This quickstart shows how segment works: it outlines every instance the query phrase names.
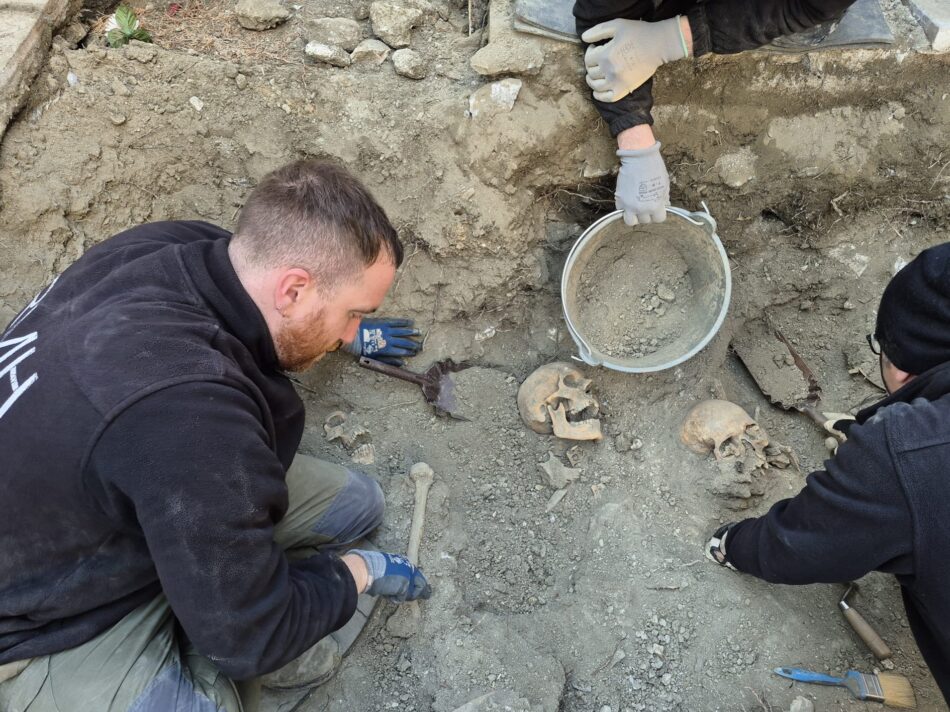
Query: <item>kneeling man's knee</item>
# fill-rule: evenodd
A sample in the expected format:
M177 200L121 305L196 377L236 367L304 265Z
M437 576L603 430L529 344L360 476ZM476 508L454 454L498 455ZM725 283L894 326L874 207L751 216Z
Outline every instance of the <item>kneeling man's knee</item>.
M365 537L380 525L383 519L385 508L385 499L381 488L377 482L366 475L348 469L346 482L341 490L337 493L325 514L313 526L313 532L330 540L334 546L345 546Z

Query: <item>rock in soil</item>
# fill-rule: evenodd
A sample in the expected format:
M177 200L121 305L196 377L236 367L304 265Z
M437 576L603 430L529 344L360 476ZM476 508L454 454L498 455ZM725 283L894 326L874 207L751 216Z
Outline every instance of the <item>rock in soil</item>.
M565 488L572 482L576 481L582 473L582 469L566 467L553 453L549 453L548 460L540 464L546 484L556 490Z
M511 111L522 88L522 81L518 79L508 78L480 87L469 99L469 113L472 119L482 116L489 116L500 113Z
M350 65L352 60L347 52L341 47L328 45L317 42L309 42L305 48L305 54L313 60L339 67L346 67Z
M379 65L386 61L391 51L389 47L383 42L377 39L366 39L359 43L351 53L351 58L354 64L362 64Z
M813 703L805 697L799 696L794 699L789 709L789 712L814 712L815 708Z
M379 0L370 6L370 15L374 34L391 47L396 48L409 47L412 28L420 24L424 16L423 11L417 7L391 0Z
M275 0L241 0L235 7L235 14L242 27L249 30L262 31L276 27L288 19L292 12Z
M308 40L332 46L338 46L349 52L354 50L360 42L362 38L361 28L357 22L349 18L318 18L307 23L306 28Z
M393 54L393 62L396 73L402 76L413 79L421 79L425 77L427 73L427 66L421 55L416 51L409 49L398 49Z
M534 42L507 39L490 43L481 49L472 56L470 64L475 71L484 76L493 77L504 75L535 75L539 73L544 62L544 54Z

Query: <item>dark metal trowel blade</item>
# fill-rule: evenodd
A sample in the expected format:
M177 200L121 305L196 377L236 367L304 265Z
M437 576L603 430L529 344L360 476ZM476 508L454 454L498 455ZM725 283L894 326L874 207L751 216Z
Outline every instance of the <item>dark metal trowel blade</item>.
M449 373L467 369L467 364L456 364L451 358L436 363L425 372L424 376L426 383L422 389L426 400L434 406L438 414L451 417L458 420L468 421L469 419L458 412L458 404L455 392L455 384Z

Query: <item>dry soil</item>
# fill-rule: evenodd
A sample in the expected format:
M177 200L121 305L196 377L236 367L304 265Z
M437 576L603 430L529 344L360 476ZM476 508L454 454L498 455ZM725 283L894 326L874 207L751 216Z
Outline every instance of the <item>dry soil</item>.
M707 202L730 257L734 284L730 315L714 342L683 366L648 377L588 370L601 404L606 440L579 446L581 475L554 510L538 464L569 445L525 429L514 402L519 382L539 364L568 359L576 352L563 327L558 291L560 269L574 237L611 207L615 147L589 102L577 46L537 41L545 59L539 73L522 75L523 86L511 111L468 113L470 96L487 81L468 65L486 33L468 35L466 6L443 2L413 31L412 44L429 66L419 82L395 75L392 64L341 69L301 62L304 19L322 16L350 16L370 36L363 3L313 0L273 35L236 31L226 7L191 2L183 21L206 24L206 32L155 31L156 43L111 50L84 36L94 12L59 38L29 100L0 145L0 324L12 317L48 280L93 244L136 222L165 219L205 219L231 228L241 202L264 173L292 159L314 156L344 163L368 184L392 217L407 245L407 257L384 313L412 315L428 335L415 369L449 356L474 364L456 376L469 423L436 418L415 387L368 373L343 356L328 359L303 378L309 418L303 449L348 464L352 453L322 432L325 416L340 409L368 427L377 462L362 467L381 482L389 508L375 543L393 551L405 548L412 504L411 463L426 460L436 471L420 560L436 586L414 637L394 638L383 624L394 608L381 606L335 679L307 696L269 694L266 709L345 712L396 709L447 712L492 690L506 693L514 709L567 712L785 710L800 693L812 697L821 712L868 709L841 691L790 686L769 672L779 664L833 671L874 668L875 661L838 614L838 585L774 586L714 566L702 559L701 545L712 529L736 514L708 490L718 471L714 463L686 450L676 437L682 418L697 401L711 396L731 399L756 415L773 438L794 448L802 469L770 470L750 514L797 492L826 456L822 436L809 421L771 406L727 348L734 329L766 311L817 373L828 409L843 411L880 396L865 343L880 292L898 264L950 236L950 73L946 57L922 53L920 34L902 37L896 50L822 53L805 58L749 55L670 64L656 76L656 124L673 182L673 203L694 209ZM895 650L894 669L912 678L922 710L940 710L943 703L914 646L894 579L872 573L854 603ZM635 304L654 288L651 282L631 295Z

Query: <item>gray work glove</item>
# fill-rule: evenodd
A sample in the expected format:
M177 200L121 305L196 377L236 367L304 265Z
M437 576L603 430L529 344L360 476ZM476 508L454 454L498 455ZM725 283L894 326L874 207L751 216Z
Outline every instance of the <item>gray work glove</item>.
M670 182L668 173L660 152L661 144L657 142L652 146L642 149L616 151L621 160L615 193L615 202L617 210L623 210L623 217L626 224L631 225L661 222L666 219L666 207L669 203Z
M716 530L704 547L704 553L707 558L719 565L730 569L736 572L737 568L727 560L726 549L726 541L729 531L735 524L734 522L723 525Z
M585 43L594 43L610 39L606 44L589 46L585 54L585 62L587 69L586 81L593 91L594 99L605 102L617 102L649 79L662 64L688 57L688 49L682 32L680 16L659 22L649 22L634 20L616 19L599 24L583 33L581 37Z

